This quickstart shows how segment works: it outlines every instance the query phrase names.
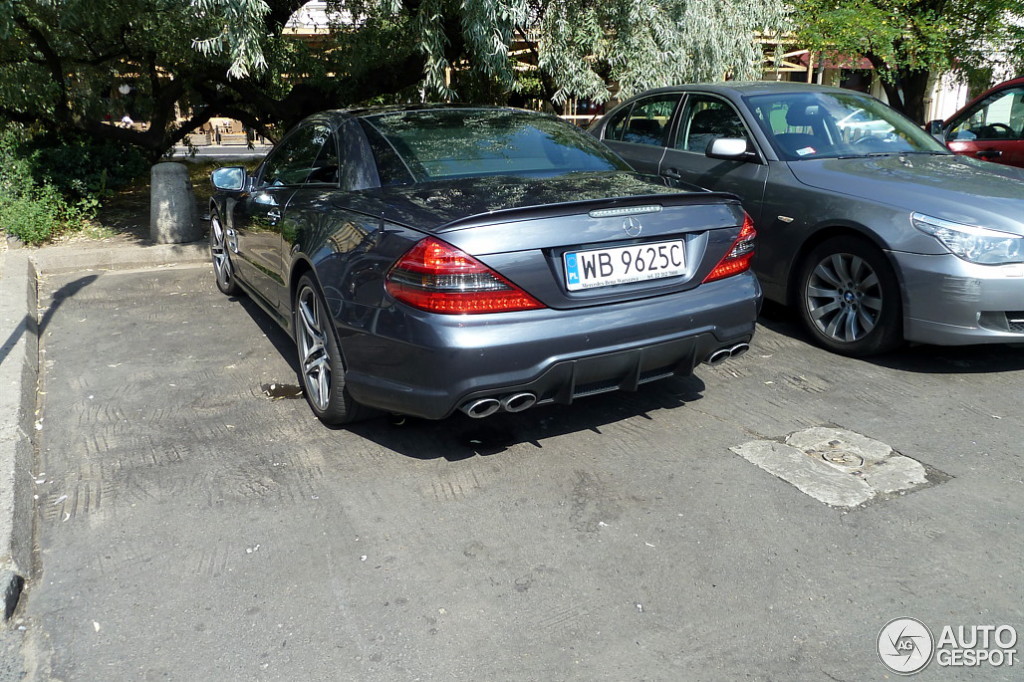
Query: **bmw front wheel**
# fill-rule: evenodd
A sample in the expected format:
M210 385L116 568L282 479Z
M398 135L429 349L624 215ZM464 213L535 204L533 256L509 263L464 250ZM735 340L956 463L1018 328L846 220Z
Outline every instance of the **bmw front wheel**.
M885 352L894 348L902 341L902 307L898 282L884 254L874 246L857 237L844 236L831 239L815 247L804 261L799 282L800 312L805 326L819 344L834 352L851 356L866 356Z

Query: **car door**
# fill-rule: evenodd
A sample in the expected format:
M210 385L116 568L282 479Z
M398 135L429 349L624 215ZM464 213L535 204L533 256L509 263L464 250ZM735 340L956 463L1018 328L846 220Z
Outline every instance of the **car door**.
M312 123L297 129L280 143L270 154L258 172L253 191L239 203L235 211L234 226L237 236L237 262L243 276L272 307L279 309L284 301L285 277L285 262L280 223L292 196L307 181L330 131L325 125Z
M642 173L657 174L670 130L671 120L682 98L681 93L661 93L637 100L630 106L624 107L610 117L604 129L602 138L605 143L628 161L633 168Z
M718 191L732 192L740 197L745 208L757 224L760 218L762 202L769 176L769 167L764 161L765 155L758 153L749 130L735 107L725 99L714 95L693 92L687 96L660 164L659 173L670 181L681 181ZM705 154L712 140L723 137L747 139L749 150L756 154L741 160L727 160L711 158Z
M954 152L981 159L1011 165L1024 167L1024 86L1014 86L995 92L961 114L949 123L945 136L947 146Z

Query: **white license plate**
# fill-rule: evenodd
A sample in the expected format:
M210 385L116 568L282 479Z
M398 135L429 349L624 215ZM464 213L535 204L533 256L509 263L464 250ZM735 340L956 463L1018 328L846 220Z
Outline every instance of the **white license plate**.
M567 289L571 291L664 278L685 274L684 245L682 240L671 241L605 249L569 252L563 255Z

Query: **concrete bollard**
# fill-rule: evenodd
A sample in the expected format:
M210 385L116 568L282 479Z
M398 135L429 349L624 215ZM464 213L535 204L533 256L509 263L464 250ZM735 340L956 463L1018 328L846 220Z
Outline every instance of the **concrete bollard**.
M151 172L151 200L150 237L156 243L186 243L199 240L204 234L197 218L196 202L189 179L188 170L184 164L169 162L153 165Z

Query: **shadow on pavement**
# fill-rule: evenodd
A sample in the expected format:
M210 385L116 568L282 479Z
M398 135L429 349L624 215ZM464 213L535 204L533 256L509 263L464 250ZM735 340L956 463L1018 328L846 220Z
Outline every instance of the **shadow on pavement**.
M383 447L412 458L458 461L477 456L488 456L502 453L514 445L529 443L540 449L545 439L588 430L600 435L602 427L638 416L652 420L651 413L661 410L678 408L701 399L705 385L697 376L686 377L675 377L646 385L634 393L620 391L580 399L570 406L551 405L534 408L518 414L501 414L477 420L458 412L445 420L433 421L414 418L382 418L350 425L346 429Z
M870 359L873 363L886 368L925 374L975 374L994 373L1024 369L1024 345L993 344L989 345L955 346L948 347L925 345L913 345L889 354Z
M50 303L44 315L36 321L31 314L25 316L23 323L19 324L0 348L0 363L3 362L25 332L31 332L34 326L37 335L44 332L54 314L64 301L78 293L82 289L94 282L99 275L89 275L75 280L66 284L54 292Z
M911 344L884 355L858 359L881 367L923 374L984 374L1024 369L1024 344L985 344L965 346L938 346L923 344ZM797 315L791 309L766 301L758 322L762 326L775 332L807 344L814 352L829 353L815 345L802 327Z
M649 413L659 410L676 408L701 399L705 384L696 375L675 377L645 385L635 393L621 391L584 398L570 406L547 405L516 414L500 414L480 420L470 418L459 412L444 420L436 421L386 415L336 429L353 433L406 456L419 459L444 458L452 462L472 457L498 454L519 443L530 443L540 448L542 439L587 430L600 434L602 426L638 416L650 418ZM257 304L246 295L230 299L239 303L289 365L299 386L298 363L294 342L282 328Z
M276 349L287 362L294 373L297 381L299 369L296 348L292 339L263 309L248 296L243 294L229 299L230 301L239 303Z

